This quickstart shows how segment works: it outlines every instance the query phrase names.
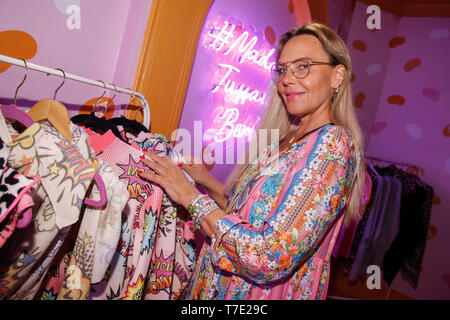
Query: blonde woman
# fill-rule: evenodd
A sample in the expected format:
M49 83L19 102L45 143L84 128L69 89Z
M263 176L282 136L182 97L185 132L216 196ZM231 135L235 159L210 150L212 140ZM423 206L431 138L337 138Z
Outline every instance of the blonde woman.
M280 141L254 160L235 168L226 187L217 182L201 165L181 165L193 178L208 191L209 195L202 195L183 176L180 168L167 157L161 158L150 153L146 162L156 173L141 172L142 177L161 185L172 199L188 209L195 224L209 236L199 255L190 285L185 292L185 299L325 299L330 271L330 255L342 223L358 215L364 176L361 134L352 106L350 80L351 76L351 61L345 44L330 28L317 23L311 23L286 33L279 40L276 66L272 69L275 89L259 128L279 129ZM253 159L248 152L248 161Z

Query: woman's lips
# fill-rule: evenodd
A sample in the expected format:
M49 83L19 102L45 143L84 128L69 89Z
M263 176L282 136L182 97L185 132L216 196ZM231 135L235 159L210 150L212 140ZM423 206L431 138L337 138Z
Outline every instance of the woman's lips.
M293 100L298 98L299 97L305 93L303 92L286 92L285 94L287 99L289 100Z

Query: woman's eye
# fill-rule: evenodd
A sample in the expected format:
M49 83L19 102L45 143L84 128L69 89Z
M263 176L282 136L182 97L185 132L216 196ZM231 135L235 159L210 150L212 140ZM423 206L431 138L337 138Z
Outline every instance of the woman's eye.
M301 65L297 65L296 69L302 71L300 70L304 70L308 69L309 65L307 64L299 64Z

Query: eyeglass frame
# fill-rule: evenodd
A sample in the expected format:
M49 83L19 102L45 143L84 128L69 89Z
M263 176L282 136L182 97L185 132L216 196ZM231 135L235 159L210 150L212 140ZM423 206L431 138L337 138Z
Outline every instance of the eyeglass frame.
M331 65L336 66L336 63L315 61L309 58L300 58L295 60L286 62L284 63L277 63L273 66L271 71L272 73L272 78L274 82L278 83L283 80L287 73L288 66L293 76L298 79L305 79L310 73L310 67L313 65ZM306 76L300 78L295 75L295 71L293 70L292 65L293 64L301 60L306 61L309 65L308 70L308 74L307 72ZM283 65L286 69L286 71L282 77L277 81L275 81L274 77L275 67L280 66L278 65Z

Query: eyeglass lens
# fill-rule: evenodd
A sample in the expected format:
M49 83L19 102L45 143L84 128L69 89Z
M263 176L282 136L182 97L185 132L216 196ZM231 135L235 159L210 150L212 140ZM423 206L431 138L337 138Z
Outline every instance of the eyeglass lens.
M293 62L285 64L276 64L272 72L272 75L275 82L278 82L282 80L286 73L288 68L290 69L295 78L301 79L307 77L309 73L310 67L311 65L309 61L302 60L298 60Z

